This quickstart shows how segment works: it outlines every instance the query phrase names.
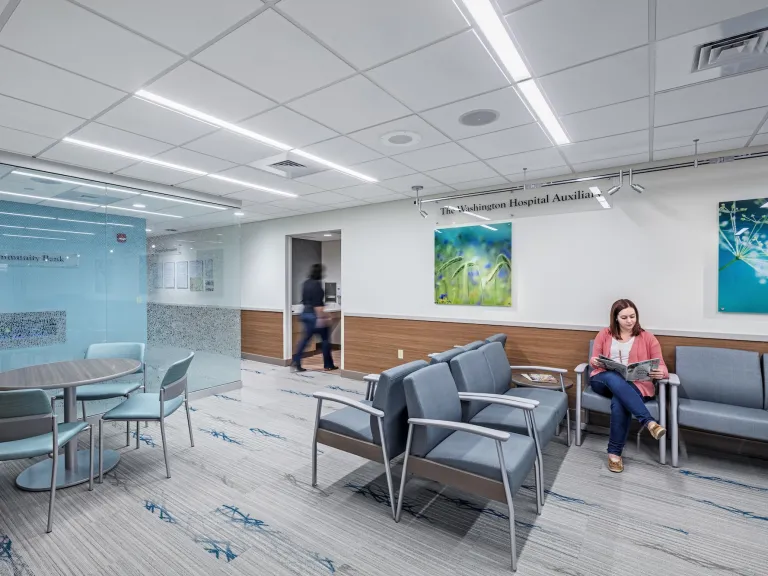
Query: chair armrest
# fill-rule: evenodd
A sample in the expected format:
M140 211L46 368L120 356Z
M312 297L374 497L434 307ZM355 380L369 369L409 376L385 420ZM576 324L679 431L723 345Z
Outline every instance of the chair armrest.
M540 370L544 371L557 373L562 374L566 374L568 371L565 369L551 367L535 366L510 366L511 369L516 370Z
M459 393L460 400L467 401L481 401L493 404L505 405L529 410L533 410L539 405L539 401L532 399L525 399L501 395L480 393Z
M427 354L428 359L429 358L432 358L438 354L440 353L429 353L431 354Z
M588 363L580 363L574 370L575 373L579 374L583 374L587 369L589 365Z
M368 374L362 379L366 382L371 382L378 383L380 379L380 374Z
M323 400L327 400L337 402L357 409L367 413L368 414L380 418L384 417L384 412L362 403L356 400L335 394L323 392L314 392L313 397Z
M665 379L662 379L658 381L661 384L668 384L672 386L680 386L680 381L678 375L674 373L670 373L669 378Z
M408 420L409 424L425 426L432 426L460 431L467 432L479 435L499 441L507 441L510 437L510 433L471 424L448 421L414 418Z

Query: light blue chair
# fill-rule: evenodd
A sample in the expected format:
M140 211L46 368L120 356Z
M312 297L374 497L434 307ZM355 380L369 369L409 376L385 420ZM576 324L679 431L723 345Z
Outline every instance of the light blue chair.
M189 356L172 364L164 376L159 393L143 393L129 397L126 401L102 415L99 424L99 452L100 458L99 483L103 483L103 421L126 421L130 427L130 422L136 421L136 449L140 447L139 425L141 421L155 421L160 423L162 441L167 477L171 477L167 451L167 446L165 430L165 418L171 415L184 403L185 406L191 444L194 448L194 443L188 397L187 380L188 368L194 357L194 353L190 352Z
M93 429L85 422L77 422L57 424L56 416L53 410L52 399L42 390L19 390L0 392L0 461L6 461L30 458L51 454L53 459L48 519L46 532L50 533L52 528L59 454L59 449L77 438L78 434L86 429L90 431L90 474L89 490L93 490L94 453L93 448Z
M141 367L135 374L109 381L76 387L76 399L81 402L83 419L85 421L87 416L85 403L89 401L107 400L117 398L129 398L130 394L140 389L145 390L146 386L146 372L144 359L145 347L144 343L116 342L91 344L88 348L85 355L85 359L134 359L141 362ZM126 446L130 444L130 422L126 429ZM137 381L136 374L141 374L141 379ZM59 394L56 399L62 399L63 395Z

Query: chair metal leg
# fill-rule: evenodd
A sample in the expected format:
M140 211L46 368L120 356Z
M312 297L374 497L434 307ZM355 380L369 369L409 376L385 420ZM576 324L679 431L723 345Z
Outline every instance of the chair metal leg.
M409 423L409 427L405 455L403 463L403 468L401 478L400 490L399 490L397 506L395 517L396 522L400 521L404 496L405 487L407 479L407 470L408 460L410 452L413 432L413 425Z
M93 491L94 487L93 485L94 475L94 431L93 426L89 426L89 491Z
M136 449L140 449L140 422L136 420ZM130 422L128 422L129 427L130 426Z
M543 460L538 433L535 423L535 415L531 411L530 415L532 426L532 430L534 437L537 456L537 459L539 463L540 477L540 481L538 484L539 496L543 504L544 498L544 487L543 470L544 472Z
M103 420L99 418L99 484L103 484Z
M542 504L540 491L540 487L542 475L538 458L534 462L535 473L536 493L536 511L539 516L542 512Z
M188 398L185 398L185 403L187 420L188 424L190 439L191 447L194 447L193 428L192 430L191 415L189 406L189 402Z
M582 441L582 402L581 394L582 388L582 375L577 373L576 410L576 431L575 429L576 437L576 445L581 447Z
M166 438L164 422L164 418L161 417L160 422L161 433L165 463L166 467L167 478L171 478L170 468L168 459ZM138 421L137 426L138 428Z
M572 444L571 420L570 417L570 410L571 409L567 408L566 415L566 421L567 429L566 427L567 437L567 445L569 448Z
M382 453L385 469L385 471L393 519L395 518L396 509L396 505L394 497L393 486L389 457L386 445L386 441L383 428L382 418L377 418L379 432L381 440Z
M83 421L86 421L87 419L85 403L85 401L81 401L82 413Z
M667 424L667 407L666 403L667 389L666 385L662 384L659 388L659 399L660 421L661 426L666 428ZM666 458L667 438L666 435L659 440L659 460L662 465L666 465Z
M678 391L677 386L671 386L670 395L670 408L671 448L671 465L676 468L679 466L678 459L679 445L678 410Z
M502 445L501 441L496 441L498 458L499 457L500 469L509 511L510 536L511 546L511 560L512 570L516 571L517 567L516 546L514 516L514 509L511 491L506 467L504 458Z
M319 426L319 422L321 415L322 399L318 399L316 413L316 417L313 435L311 460L312 464L312 473L311 484L314 488L317 484L317 434Z
M52 529L55 501L56 484L58 465L58 438L56 437L54 441L53 459L52 466L51 484L49 505L48 518L46 533L50 533Z

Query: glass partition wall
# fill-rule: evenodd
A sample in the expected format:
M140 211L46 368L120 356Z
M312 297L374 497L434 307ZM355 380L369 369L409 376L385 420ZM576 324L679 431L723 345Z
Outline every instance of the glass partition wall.
M189 373L190 391L240 381L239 368L231 358L236 339L239 354L240 327L239 304L239 228L209 239L212 243L197 252L179 250L172 275L164 279L163 288L155 291L157 254L152 251L150 233L170 234L174 227L201 226L207 213L215 213L221 223L224 208L211 203L183 201L140 190L0 164L0 371L46 363L83 358L89 344L104 342L145 342L148 391L157 390L166 369L173 361L191 351L197 352ZM89 414L103 411L119 401L109 401L88 407ZM239 311L224 318L216 310L225 299L228 307ZM234 254L225 253L225 248L237 249L237 263ZM226 351L227 364L217 356ZM219 364L212 365L212 353Z

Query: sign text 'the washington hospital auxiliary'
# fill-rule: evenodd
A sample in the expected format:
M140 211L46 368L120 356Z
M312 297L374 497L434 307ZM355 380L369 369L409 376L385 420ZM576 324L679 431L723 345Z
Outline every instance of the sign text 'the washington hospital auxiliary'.
M497 202L488 204L480 204L464 205L454 206L459 210L453 210L447 207L441 207L441 215L448 215L457 212L487 212L502 209L526 207L537 205L563 202L594 198L595 196L592 192L579 190L569 194L562 193L548 194L525 199L512 198L508 201Z

